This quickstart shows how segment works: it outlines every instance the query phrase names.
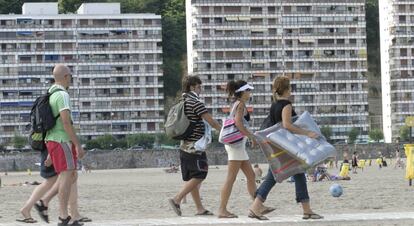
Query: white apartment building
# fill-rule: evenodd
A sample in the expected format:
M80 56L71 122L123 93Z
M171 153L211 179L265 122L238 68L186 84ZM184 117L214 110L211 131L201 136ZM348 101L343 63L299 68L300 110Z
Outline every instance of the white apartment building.
M204 92L203 97L207 106L216 117L222 117L230 111L225 92L225 84L230 80L244 79L252 83L255 88L249 110L253 111L253 127L257 130L268 113L272 100L271 85L273 78L283 75L288 76L292 79L295 110L299 113L308 110L321 125L331 127L333 134L331 139L335 141L347 140L350 129L355 128L359 129L359 138L366 139L368 131L368 93L365 6L365 0L186 0L188 65L189 73L200 76L203 81Z
M414 28L414 0L379 0L380 17L381 53L381 62L383 121L383 128L385 140L388 143L393 141L398 137L401 126L405 125L405 117L414 115Z
M75 14L58 14L58 3L24 3L22 15L0 15L0 143L9 141L15 134L27 134L26 126L29 122L29 113L35 98L46 92L52 77L52 70L55 64L60 63L68 65L73 73L73 83L70 90L73 120L82 137L87 139L106 134L112 134L119 137L135 133L156 133L162 130L164 103L163 89L161 16L153 14L120 14L120 3L84 3Z

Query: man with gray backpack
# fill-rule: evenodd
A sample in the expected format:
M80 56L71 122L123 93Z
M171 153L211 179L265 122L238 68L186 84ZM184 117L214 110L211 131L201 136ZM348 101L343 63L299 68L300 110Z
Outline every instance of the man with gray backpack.
M208 165L205 150L198 150L195 146L196 142L202 138L205 134L205 126L204 121L220 132L221 126L208 112L205 106L199 99L199 95L201 92L201 81L199 77L195 76L186 76L183 80L182 86L183 90L183 96L179 103L173 106L169 112L165 126L167 135L175 139L181 140L180 151L180 157L182 177L185 183L182 189L178 192L174 198L169 199L169 203L177 215L181 216L180 204L183 198L189 193L191 193L197 209L196 215L213 215L213 213L205 209L201 202L201 200L198 187L206 177L208 172Z

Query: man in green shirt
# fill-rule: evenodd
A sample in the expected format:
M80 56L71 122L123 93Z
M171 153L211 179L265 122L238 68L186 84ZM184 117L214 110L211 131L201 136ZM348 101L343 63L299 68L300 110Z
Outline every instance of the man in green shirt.
M48 100L53 113L57 118L55 126L47 132L45 140L48 151L53 163L55 170L59 175L58 181L59 185L59 190L58 194L59 202L59 217L58 226L65 226L70 225L69 223L71 218L68 214L68 202L72 185L77 179L76 168L77 158L81 159L85 153L74 130L72 123L71 116L70 98L67 91L70 85L72 77L70 69L67 66L59 64L54 67L53 74L56 83L49 88L49 93L53 93Z

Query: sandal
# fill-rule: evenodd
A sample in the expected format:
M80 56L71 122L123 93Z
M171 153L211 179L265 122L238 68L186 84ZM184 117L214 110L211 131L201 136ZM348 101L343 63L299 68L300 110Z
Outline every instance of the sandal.
M168 200L170 205L173 209L175 213L179 216L183 215L182 214L180 207L180 205L175 203L176 202L172 199L170 199Z
M67 225L70 226L83 226L84 224L79 222L79 220L75 220L70 224Z
M42 200L39 200L39 203L35 203L35 205L34 205L41 219L47 223L49 223L48 212L48 207L45 206Z
M266 216L256 214L251 210L249 210L249 212L248 217L250 218L254 218L260 220L269 220L269 218L265 217Z
M219 215L218 218L238 218L238 216L232 213L231 213L227 215Z
M65 219L60 218L62 217L58 217L58 224L56 225L61 226L69 226L69 221L70 223L71 217L69 216Z
M208 210L205 210L201 213L196 213L195 216L210 216L215 215L213 213Z
M323 219L324 217L318 214L314 213L309 214L305 213L304 212L302 219L306 220L311 219Z
M92 219L91 219L87 217L82 217L77 221L82 222L92 222Z
M261 214L264 215L265 215L274 211L275 209L276 211L276 208L270 207L265 207Z
M29 218L21 219L16 219L17 222L28 223L37 223L37 221L30 217Z

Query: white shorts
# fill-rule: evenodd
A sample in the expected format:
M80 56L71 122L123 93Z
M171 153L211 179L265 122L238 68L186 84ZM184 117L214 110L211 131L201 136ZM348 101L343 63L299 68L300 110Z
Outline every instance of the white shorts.
M246 148L247 137L245 137L242 142L236 145L225 145L225 149L228 155L228 160L242 161L249 160L249 157L247 153Z

